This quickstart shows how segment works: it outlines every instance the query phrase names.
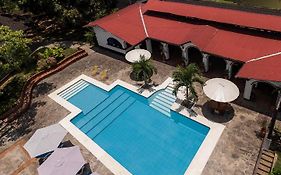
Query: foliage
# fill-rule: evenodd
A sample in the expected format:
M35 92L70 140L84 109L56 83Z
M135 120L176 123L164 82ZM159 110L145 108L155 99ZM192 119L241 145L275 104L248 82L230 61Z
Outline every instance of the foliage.
M54 48L49 48L45 49L43 53L43 57L44 59L48 59L50 57L55 57L57 59L61 59L63 56L63 48L57 47L52 47Z
M62 53L64 57L67 57L73 54L79 50L76 48L68 48L64 50L63 51Z
M53 57L49 57L46 59L42 59L38 60L37 65L37 69L39 70L43 70L48 69L52 67L57 64L57 60Z
M281 167L277 167L279 168L274 168L271 174L272 175L281 175Z
M98 65L94 65L96 66L93 66L92 73L93 76L97 75L99 70L99 66Z
M20 95L22 89L27 79L23 74L20 74L18 75L2 89L0 91L0 115L4 113L4 112L12 107L16 102Z
M272 172L271 175L281 175L281 152L278 151L276 152L278 156L277 155L277 160Z
M176 71L174 72L173 73L173 80L176 84L174 87L174 94L177 95L177 91L178 93L180 87L185 87L186 89L186 100L190 99L194 99L197 100L198 98L198 96L195 89L194 84L196 82L200 83L202 86L203 82L201 78L201 73L197 65L193 63L191 64L190 64L186 67L178 67ZM190 92L191 94L188 93Z
M0 26L0 60L2 69L9 70L18 70L22 67L24 63L28 64L28 60L30 51L28 45L31 41L31 40L24 37L23 31L14 31L9 28L10 27L4 26Z
M87 33L86 31L84 35L86 42L87 42L91 44L93 44L95 40L95 35L93 31L87 31Z
M63 0L20 0L20 7L27 11L33 12L35 14L44 14L50 17L54 17L59 20L63 23L68 26L77 26L85 24L90 21L98 18L102 17L111 12L111 11L115 6L115 0L85 0L81 1Z
M144 56L143 55L140 57L140 61L136 62L132 64L132 71L137 80L146 82L145 83L146 86L150 80L150 79L154 73L157 74L157 70L155 66L151 64L150 60L145 60Z
M108 71L107 70L103 70L103 72L102 70L100 74L101 80L104 80L108 78Z
M17 1L15 0L0 0L0 9L4 12L10 13L12 12L19 11L19 7Z

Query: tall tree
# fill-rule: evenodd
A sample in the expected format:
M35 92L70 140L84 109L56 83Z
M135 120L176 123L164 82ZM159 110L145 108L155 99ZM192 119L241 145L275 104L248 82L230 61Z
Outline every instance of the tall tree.
M14 31L9 28L10 27L4 26L0 26L0 61L2 69L15 70L20 68L27 60L29 56L30 50L28 45L31 41L31 40L24 37L23 31Z
M194 83L196 82L202 85L204 83L202 79L201 78L201 73L197 65L193 63L191 64L190 64L186 67L178 67L174 73L173 71L173 81L176 83L174 87L174 93L176 96L178 92L180 87L185 87L186 89L185 95L186 97L186 103L190 98L197 99L198 97L198 96L195 89Z

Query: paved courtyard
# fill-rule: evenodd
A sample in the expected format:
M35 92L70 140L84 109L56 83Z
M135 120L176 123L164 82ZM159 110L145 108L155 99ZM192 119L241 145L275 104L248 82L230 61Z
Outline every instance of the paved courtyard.
M262 103L244 102L241 96L232 106L234 109L234 115L216 116L208 112L207 105L207 99L201 90L198 104L195 109L196 112L204 116L210 120L224 124L226 127L211 156L202 174L205 175L244 175L252 174L254 166L257 156L261 141L257 136L260 129L260 124L263 118L269 118L250 109L259 109L258 105L263 106ZM69 112L48 97L48 94L80 75L84 74L100 80L100 75L92 76L92 70L94 65L98 65L101 70L108 70L108 78L105 83L110 84L118 78L135 85L139 85L130 79L129 75L131 70L129 64L125 62L123 57L105 50L99 49L103 54L91 51L88 56L80 60L58 73L40 82L34 90L32 104L30 110L22 117L13 124L16 127L8 133L7 137L2 140L2 144L0 151L15 143L18 139L23 138L28 139L36 129L56 123L65 117ZM65 139L71 141L74 145L79 145L85 158L90 164L92 170L102 175L113 174L78 142L78 141L68 134ZM158 74L153 76L152 79L156 84L160 84L168 77L172 75L176 67L157 61L152 60L158 70Z

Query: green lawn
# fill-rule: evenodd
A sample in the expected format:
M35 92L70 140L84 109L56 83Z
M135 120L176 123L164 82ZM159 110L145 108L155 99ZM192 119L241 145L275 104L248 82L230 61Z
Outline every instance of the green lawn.
M260 7L272 9L281 9L281 0L205 0L208 1L213 1L217 2L228 3L240 5L250 7Z

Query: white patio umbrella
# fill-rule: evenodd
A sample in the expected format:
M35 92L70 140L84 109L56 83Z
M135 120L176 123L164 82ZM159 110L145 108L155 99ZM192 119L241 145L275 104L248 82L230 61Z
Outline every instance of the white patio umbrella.
M86 162L85 161L82 155L78 146L72 146L74 147L62 148L57 148L47 159L37 170L38 170L39 175L76 175L77 173Z
M225 103L233 101L239 96L239 90L237 86L235 84L228 80L220 78L214 78L209 80L204 84L203 90L207 97L217 102Z
M136 62L140 60L140 56L144 56L144 59L147 60L151 58L151 53L148 51L144 49L136 49L129 51L125 56L126 60L130 62L131 63L132 63Z
M67 131L59 124L55 124L37 130L27 142L24 146L24 147L27 151L31 157L35 157L54 150L55 149L56 149L67 133Z

